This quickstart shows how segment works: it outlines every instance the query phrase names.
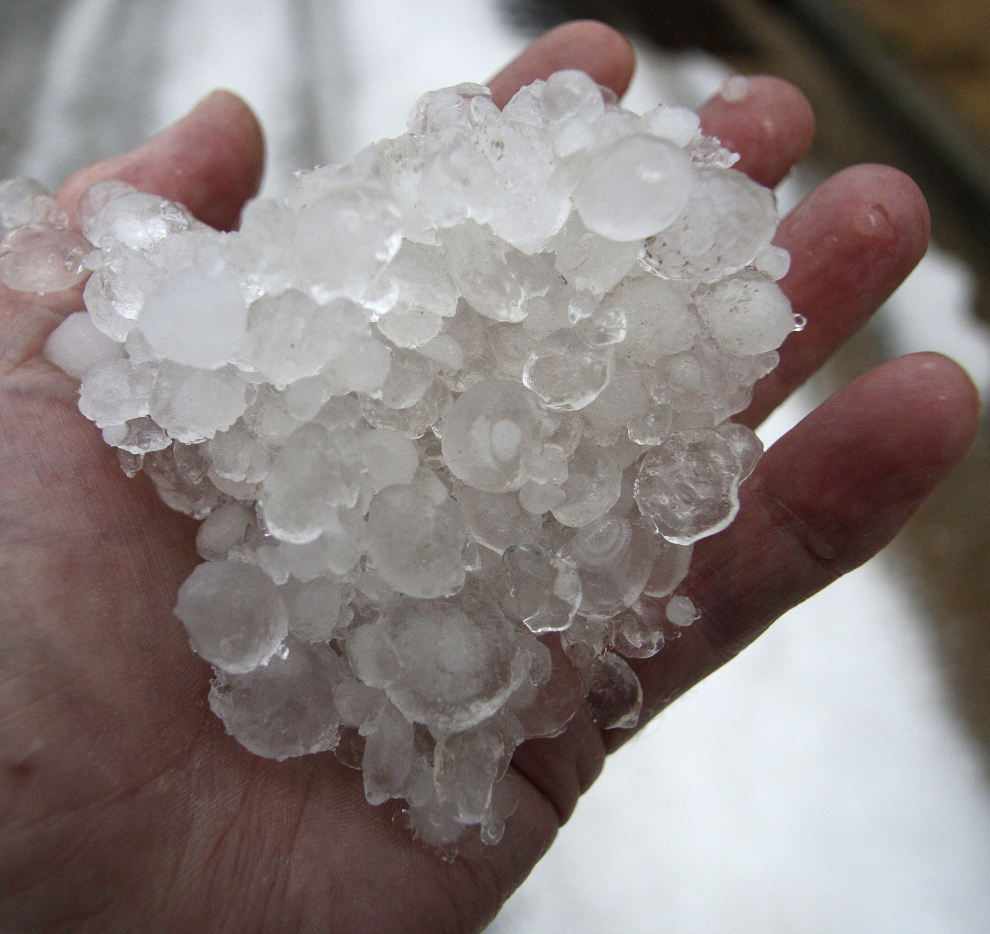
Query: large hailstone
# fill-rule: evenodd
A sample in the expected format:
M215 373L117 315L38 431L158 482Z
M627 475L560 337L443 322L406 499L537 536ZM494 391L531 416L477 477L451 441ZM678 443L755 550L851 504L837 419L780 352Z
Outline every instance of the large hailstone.
M574 194L575 205L586 227L611 241L638 241L657 234L671 225L684 209L693 189L695 178L689 159L682 149L666 141L649 136L632 135L618 140L602 148L593 155L582 180Z
M288 639L283 657L276 655L264 665L242 674L221 672L211 687L209 699L212 710L224 720L229 731L247 748L259 755L280 760L291 757L333 749L337 745L339 715L334 703L335 690L343 677L343 663L325 644L308 645Z
M365 684L384 689L390 700L411 720L428 725L436 734L449 735L471 727L494 715L528 672L529 655L521 654L513 629L495 603L474 595L467 595L457 602L396 600L376 623L356 629L348 644L348 655L357 675Z
M270 660L288 632L288 613L277 588L269 576L256 566L232 561L218 561L200 565L180 588L176 613L188 629L194 649L203 657L230 674L242 674L252 671Z
M441 435L443 455L447 466L457 478L477 489L488 492L503 492L520 488L526 480L525 465L527 458L536 455L541 447L541 409L534 394L519 384L503 380L493 380L466 390L459 398L444 421Z

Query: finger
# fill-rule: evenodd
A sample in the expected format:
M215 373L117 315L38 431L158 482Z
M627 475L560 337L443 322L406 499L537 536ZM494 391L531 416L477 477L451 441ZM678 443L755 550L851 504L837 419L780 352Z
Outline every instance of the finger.
M644 721L738 653L785 612L874 555L890 541L910 515L965 453L977 429L979 400L970 379L954 362L936 354L916 354L883 364L833 396L770 449L743 490L741 511L729 529L697 544L691 573L679 592L688 594L701 611L699 620L651 660L632 663L644 686ZM605 738L612 749L625 740L615 730Z
M814 135L815 121L811 105L801 91L791 84L778 78L757 76L749 78L745 98L728 100L720 93L699 110L704 133L718 138L725 147L741 156L735 167L766 187L775 187L807 153Z
M930 216L922 193L908 176L885 166L855 166L828 179L782 222L775 242L791 251L792 269L780 284L798 313L808 321L803 331L790 334L780 349L780 365L756 385L753 402L738 420L754 427L822 365L829 356L866 322L918 263L926 251L930 232Z
M606 755L606 746L602 731L595 726L586 708L581 707L561 734L551 739L537 738L525 742L515 751L512 761L513 766L553 807L558 824L563 825L571 816L581 795L588 790L602 771Z
M538 79L545 79L555 72L564 69L575 69L587 72L598 84L611 88L619 96L624 94L630 83L635 65L632 47L622 34L602 23L588 20L566 23L548 32L534 42L516 59L488 82L496 106L504 107L520 88Z
M244 203L258 191L264 164L264 145L262 131L252 111L238 96L226 91L216 91L204 100L188 115L131 152L82 169L67 180L55 195L73 218L80 193L98 181L114 179L128 182L140 190L185 204L199 220L225 231L236 226Z

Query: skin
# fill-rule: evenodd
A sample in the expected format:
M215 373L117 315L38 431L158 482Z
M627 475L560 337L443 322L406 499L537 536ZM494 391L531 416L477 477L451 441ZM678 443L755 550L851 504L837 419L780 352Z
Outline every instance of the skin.
M173 609L177 588L197 563L194 523L161 504L146 478L125 479L110 449L76 408L76 384L39 356L45 338L66 313L82 307L79 290L40 297L0 289L0 668L0 930L23 932L432 932L480 931L539 859L626 731L603 736L581 712L559 739L528 742L513 760L521 801L501 843L478 858L445 863L390 822L398 804L371 809L364 801L360 777L327 754L278 763L254 757L228 736L205 702L211 670L193 655ZM682 588L702 610L699 621L653 659L636 663L651 715L738 652L781 614L880 550L968 447L975 430L979 403L960 367L932 353L887 362L835 395L771 448L743 491L743 508L732 528L699 544L691 576ZM862 165L831 178L782 224L777 242L792 251L795 266L782 285L809 326L783 344L781 368L762 382L744 421L756 425L860 326L919 260L928 244L928 213L912 181L889 168ZM223 229L236 226L241 205L257 189L263 161L262 137L254 117L239 99L221 91L137 151L88 168L67 180L58 197L71 211L81 190L99 179L118 178L185 203L202 219ZM797 89L773 78L757 78L743 102L712 101L703 111L704 128L744 155L740 167L765 185L777 183L806 151L814 128L810 108ZM632 52L623 37L598 23L571 23L544 36L490 82L497 102L504 103L519 86L562 67L580 67L621 95L633 72Z

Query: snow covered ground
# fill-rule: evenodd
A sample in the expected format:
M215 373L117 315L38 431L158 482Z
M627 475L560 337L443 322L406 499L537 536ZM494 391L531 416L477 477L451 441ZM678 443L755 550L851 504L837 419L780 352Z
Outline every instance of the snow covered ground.
M740 934L802 932L970 934L987 931L990 914L990 788L975 750L951 711L924 622L891 564L881 557L790 614L745 654L693 691L614 757L549 854L490 929L493 934L581 934L658 932ZM268 193L284 192L292 170L323 160L343 160L370 140L402 131L407 109L421 91L466 80L484 80L521 49L525 40L501 23L490 0L71 0L53 41L21 169L51 183L104 150L125 147L179 116L216 85L239 91L255 108L270 134ZM963 362L985 394L990 386L990 340L969 314L973 277L956 258L935 249L880 316L887 342L895 353L937 348ZM716 89L725 71L703 55L665 58L646 52L628 104L642 110L660 99L695 105ZM763 429L770 441L807 412L811 397L801 393ZM791 182L783 200L800 196L800 184ZM128 67L105 68L116 57Z

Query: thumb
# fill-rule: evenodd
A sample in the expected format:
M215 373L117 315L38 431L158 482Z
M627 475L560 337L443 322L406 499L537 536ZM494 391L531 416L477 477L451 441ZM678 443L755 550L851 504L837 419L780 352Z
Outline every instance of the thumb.
M258 191L264 166L264 143L262 131L253 112L239 97L229 91L214 91L183 118L165 129L133 151L90 166L75 173L61 187L55 196L74 220L79 195L93 183L112 179L126 181L142 191L158 195L185 204L198 219L219 229L226 230L236 226L244 203Z

